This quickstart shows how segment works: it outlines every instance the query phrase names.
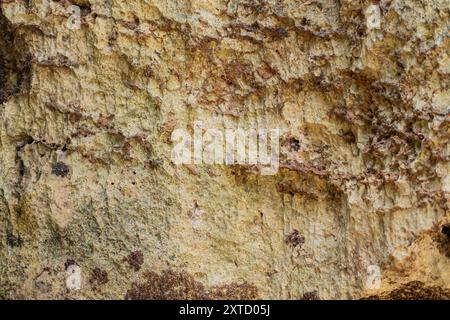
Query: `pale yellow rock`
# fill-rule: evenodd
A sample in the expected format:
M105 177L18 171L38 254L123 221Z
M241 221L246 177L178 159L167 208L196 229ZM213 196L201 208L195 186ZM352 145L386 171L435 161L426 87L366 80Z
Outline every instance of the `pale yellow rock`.
M53 1L2 1L0 24L0 299L218 298L320 299L397 298L450 298L449 193L449 0L391 0L374 2L367 0L280 1L164 0L82 0ZM177 128L192 130L197 119L208 128L280 128L280 169L276 175L262 176L258 166L176 165L172 162L172 132ZM144 283L165 283L172 289L165 292L145 289Z

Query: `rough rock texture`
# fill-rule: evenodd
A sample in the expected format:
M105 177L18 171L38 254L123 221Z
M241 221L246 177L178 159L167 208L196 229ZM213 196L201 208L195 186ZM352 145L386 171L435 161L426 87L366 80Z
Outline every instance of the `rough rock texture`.
M54 298L63 299L98 298L248 298L311 299L344 298L450 298L449 133L450 79L449 0L77 0L0 0L0 298ZM190 128L196 119L219 128L282 128L280 173L270 176L260 176L258 167L206 165L176 166L171 161L171 132L176 128ZM381 289L366 289L367 268L373 264L382 270ZM69 27L73 17L68 9L74 3L81 11L80 29ZM81 284L71 280L68 272L79 272Z

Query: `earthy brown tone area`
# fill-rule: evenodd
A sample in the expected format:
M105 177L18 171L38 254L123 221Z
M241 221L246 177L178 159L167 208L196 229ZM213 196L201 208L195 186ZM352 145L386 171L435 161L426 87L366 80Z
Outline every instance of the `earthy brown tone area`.
M448 298L450 268L448 233L449 209L450 4L448 0L129 0L85 0L81 1L3 0L0 4L0 295L1 299L200 298L356 299L361 298ZM281 128L280 171L274 176L261 176L259 166L175 165L171 162L171 134L176 127L191 130L195 120L202 120L206 128ZM381 289L367 289L367 267L376 265L382 270ZM71 4L80 7L80 29L71 29ZM69 272L80 272L82 283L68 282Z
M217 299L232 299L243 300L258 299L258 293L257 288L246 283L238 284L230 284L206 290L204 286L190 275L182 272L178 273L171 270L164 270L160 275L154 272L145 272L144 277L146 282L137 284L133 284L131 289L127 293L125 298L132 300L180 300L189 299L194 300Z

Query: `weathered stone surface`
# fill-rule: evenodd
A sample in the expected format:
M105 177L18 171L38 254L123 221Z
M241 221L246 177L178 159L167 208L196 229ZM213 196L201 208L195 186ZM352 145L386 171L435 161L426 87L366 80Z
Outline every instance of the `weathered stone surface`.
M0 298L276 298L285 299L449 297L450 281L449 241L444 226L449 223L449 93L449 0L291 0L78 0L48 1L0 0ZM196 119L220 128L280 127L283 131L279 174L263 177L256 168L237 166L175 166L171 161L171 132L176 128L190 128ZM367 267L376 265L382 270L381 289L366 289ZM80 9L80 27L69 8L72 4ZM178 280L184 291L171 285Z

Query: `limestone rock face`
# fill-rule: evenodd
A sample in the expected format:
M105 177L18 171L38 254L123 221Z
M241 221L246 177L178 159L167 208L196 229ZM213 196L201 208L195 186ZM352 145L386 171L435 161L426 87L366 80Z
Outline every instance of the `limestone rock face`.
M450 298L449 135L450 77L449 0L76 0L1 0L0 25L0 299L142 299L267 298L271 299ZM197 120L206 128L281 129L279 172L263 176L259 165L176 165L172 160L172 133L179 128L191 131Z

